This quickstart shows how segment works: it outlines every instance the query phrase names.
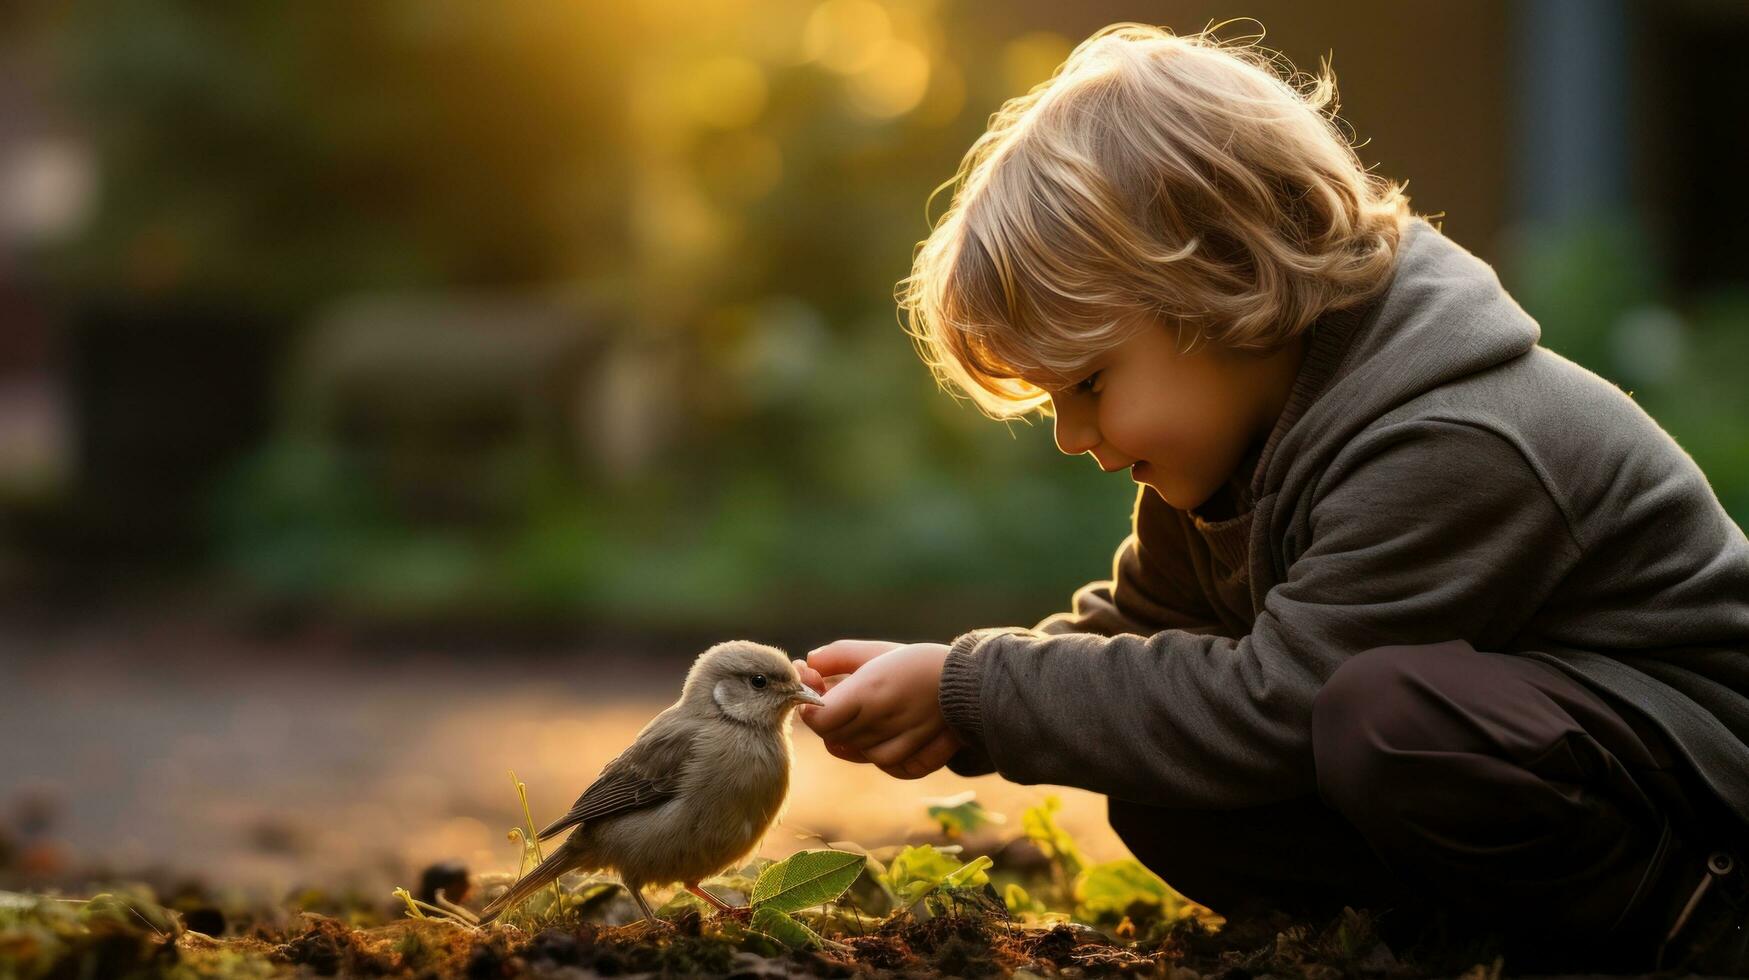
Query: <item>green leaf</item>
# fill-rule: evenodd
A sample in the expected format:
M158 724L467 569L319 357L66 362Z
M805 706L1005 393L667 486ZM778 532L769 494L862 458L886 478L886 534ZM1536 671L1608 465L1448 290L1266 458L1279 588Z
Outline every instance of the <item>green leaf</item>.
M1179 898L1168 885L1151 871L1132 858L1103 863L1087 868L1075 883L1076 917L1086 922L1094 922L1104 919L1120 919L1137 902L1160 908L1162 915L1169 914Z
M756 905L749 924L751 929L764 934L790 948L806 947L815 948L824 945L822 937L787 913L770 905Z
M749 903L756 908L767 907L786 913L834 901L847 890L861 872L866 861L863 855L837 850L800 851L763 869L755 883Z
M989 880L984 871L994 863L988 856L981 856L962 864L957 857L942 849L928 845L914 845L904 849L894 857L889 867L886 882L902 906L912 906L925 896L942 888L973 888L986 884Z
M973 888L986 884L989 880L984 871L993 865L993 859L987 856L980 856L961 866L944 878L943 886L953 888Z
M956 858L931 845L912 845L901 850L888 864L886 882L901 906L908 906L939 886L947 877L961 866L961 862Z

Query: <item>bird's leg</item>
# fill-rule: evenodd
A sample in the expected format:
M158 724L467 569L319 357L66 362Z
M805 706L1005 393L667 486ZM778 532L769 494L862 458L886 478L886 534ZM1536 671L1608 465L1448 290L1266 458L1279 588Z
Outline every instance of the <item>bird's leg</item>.
M685 883L686 890L706 901L719 910L727 911L732 907L702 888L697 881Z
M686 890L708 902L717 909L720 913L729 915L739 919L750 917L750 907L738 907L730 905L703 889L698 881L684 883Z
M628 890L642 911L645 921L650 927L661 928L670 924L658 918L647 902L642 892L641 884L622 881L622 885Z

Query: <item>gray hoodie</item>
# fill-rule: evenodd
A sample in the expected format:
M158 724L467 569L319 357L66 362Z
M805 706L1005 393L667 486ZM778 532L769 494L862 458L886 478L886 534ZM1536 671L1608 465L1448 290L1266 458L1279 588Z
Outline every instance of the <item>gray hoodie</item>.
M963 776L997 772L1013 782L1069 785L1156 806L1238 808L1316 793L1310 722L1313 697L1342 661L1372 647L1466 639L1478 650L1521 653L1554 664L1615 701L1641 710L1665 731L1729 810L1749 822L1749 544L1691 458L1621 388L1538 344L1540 328L1503 289L1492 269L1419 218L1408 227L1390 288L1366 307L1324 315L1312 328L1304 361L1278 423L1200 513L1174 509L1148 487L1139 488L1132 533L1117 551L1112 579L1081 587L1071 606L1034 627L977 629L954 639L941 677L940 706L966 746L948 765Z

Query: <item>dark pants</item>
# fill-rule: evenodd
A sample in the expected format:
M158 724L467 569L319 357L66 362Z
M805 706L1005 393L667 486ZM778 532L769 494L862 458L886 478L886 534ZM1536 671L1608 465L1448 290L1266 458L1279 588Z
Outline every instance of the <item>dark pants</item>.
M1110 823L1135 856L1183 895L1229 917L1266 906L1318 917L1343 907L1442 909L1461 923L1497 931L1631 943L1633 949L1651 949L1669 894L1687 894L1699 877L1704 850L1735 830L1736 823L1636 708L1612 703L1559 668L1525 656L1475 651L1466 641L1370 649L1342 663L1316 697L1311 718L1317 795L1240 810L1168 809L1109 799Z

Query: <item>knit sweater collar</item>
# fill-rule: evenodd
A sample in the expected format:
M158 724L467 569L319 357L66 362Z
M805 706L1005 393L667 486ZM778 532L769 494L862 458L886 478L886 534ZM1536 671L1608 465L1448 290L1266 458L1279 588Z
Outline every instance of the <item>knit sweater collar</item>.
M1234 503L1234 516L1209 521L1194 508L1186 512L1209 546L1215 559L1235 575L1246 571L1249 552L1249 534L1255 502L1262 491L1264 477L1277 445L1331 382L1351 348L1356 331L1372 302L1349 308L1326 312L1308 328L1306 350L1281 415L1266 438L1251 445L1218 495L1224 495Z

